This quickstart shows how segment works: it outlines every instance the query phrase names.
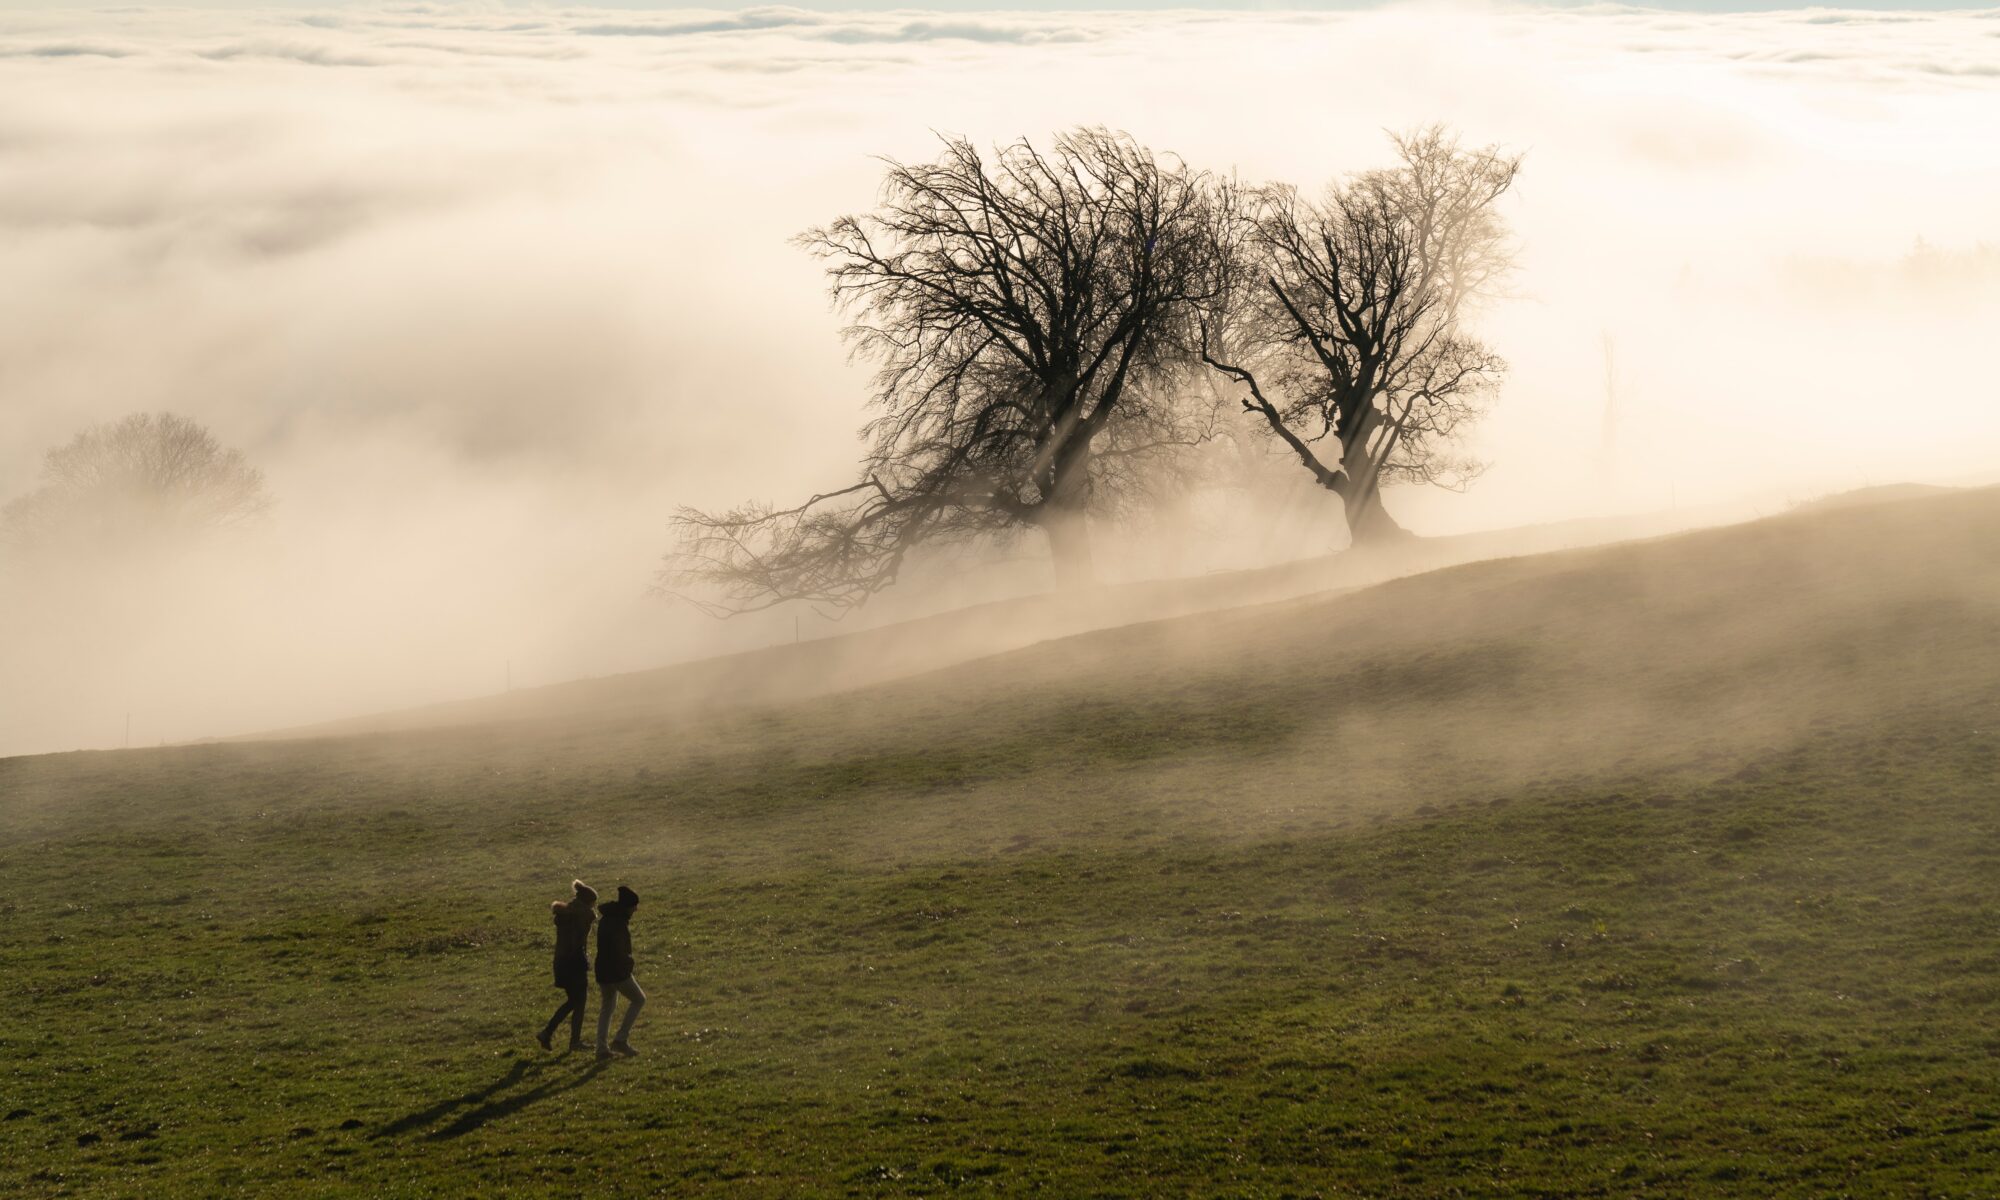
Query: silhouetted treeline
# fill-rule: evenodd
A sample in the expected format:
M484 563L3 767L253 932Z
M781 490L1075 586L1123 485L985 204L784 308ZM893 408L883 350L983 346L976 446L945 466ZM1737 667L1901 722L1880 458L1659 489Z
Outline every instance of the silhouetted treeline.
M1124 133L1080 128L1040 148L1023 138L987 156L966 139L948 139L934 162L890 163L879 207L806 232L798 241L827 262L835 303L854 318L846 336L878 367L860 477L787 508L758 502L715 514L686 508L661 581L720 614L795 600L850 607L892 584L916 547L1031 528L1046 535L1059 585L1089 580L1092 568L1091 515L1131 500L1155 465L1213 435L1204 402L1219 381L1255 427L1282 443L1319 485L1339 497L1356 544L1401 534L1379 501L1385 483L1467 484L1479 466L1451 452L1455 436L1480 413L1505 364L1461 327L1464 315L1509 267L1509 245L1494 205L1513 182L1520 160L1491 148L1467 150L1440 127L1394 138L1398 164L1345 178L1314 200L1289 185L1248 186L1148 149Z

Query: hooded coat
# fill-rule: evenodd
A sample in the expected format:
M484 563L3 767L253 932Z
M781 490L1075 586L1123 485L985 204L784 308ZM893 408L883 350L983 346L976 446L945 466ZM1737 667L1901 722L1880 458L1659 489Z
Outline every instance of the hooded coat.
M551 905L556 934L553 975L556 986L569 990L586 985L590 972L590 963L586 948L591 927L595 919L592 904L579 896L567 901L555 901Z
M595 976L600 985L613 986L632 977L634 966L629 928L629 921L638 904L639 896L627 887L619 886L617 900L603 902L598 907L597 958Z

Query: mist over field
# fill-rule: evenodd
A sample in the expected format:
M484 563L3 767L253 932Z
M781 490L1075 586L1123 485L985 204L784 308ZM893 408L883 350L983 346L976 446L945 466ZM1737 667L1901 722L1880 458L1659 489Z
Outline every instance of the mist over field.
M1481 312L1477 328L1513 370L1467 448L1492 466L1467 494L1395 488L1386 504L1417 533L1445 535L1609 514L1722 505L1763 512L1846 487L1989 476L2000 439L1989 348L2000 297L2000 14L1706 14L1429 6L1325 14L660 12L451 7L0 13L0 500L32 488L43 453L93 423L161 409L191 416L265 472L274 505L266 520L189 560L104 576L81 566L0 560L0 754L120 743L142 744L263 729L640 667L791 638L791 612L723 624L645 594L676 506L791 499L852 478L868 369L848 361L819 265L788 239L876 199L880 161L929 157L941 131L983 144L1102 123L1205 168L1312 187L1386 161L1383 132L1437 120L1528 156L1503 210L1521 249L1511 297ZM1105 557L1111 581L1322 555L1344 541L1337 507L1279 464L1249 509L1256 535L1170 524ZM888 596L855 624L1047 585L1037 537L1014 559L965 573L954 591ZM1615 433L1605 438L1606 340L1614 370ZM807 612L804 636L836 628Z
M308 2L72 11L0 0L0 980L0 1196L184 1196L1189 1196L2000 1196L2000 393L2000 12L1719 12L1415 3L1341 11L879 11Z

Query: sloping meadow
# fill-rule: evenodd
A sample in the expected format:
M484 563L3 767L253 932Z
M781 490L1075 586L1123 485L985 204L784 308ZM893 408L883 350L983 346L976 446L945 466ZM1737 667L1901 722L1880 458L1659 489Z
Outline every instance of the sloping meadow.
M820 700L665 717L591 715L417 733L0 760L0 963L18 996L0 1022L0 1186L80 1195L292 1189L314 1194L609 1192L925 1193L972 1186L1102 1194L1592 1194L1627 1190L1980 1191L1994 1168L1995 859L2000 856L2000 495L1985 491L1810 513L1645 543L1458 567L1349 594L1122 627ZM528 1037L560 995L548 985L546 907L576 877L639 890L640 1060L543 1056Z

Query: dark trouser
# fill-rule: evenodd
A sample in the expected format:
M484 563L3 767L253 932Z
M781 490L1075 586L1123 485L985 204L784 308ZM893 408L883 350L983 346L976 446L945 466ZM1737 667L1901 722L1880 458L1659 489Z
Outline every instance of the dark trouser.
M571 1042L580 1042L588 993L588 976L581 976L563 985L567 998L557 1009L545 1027L543 1034L545 1038L553 1035L566 1015L571 1020Z
M597 1047L600 1052L606 1051L609 1025L618 996L623 995L629 1002L615 1044L627 1045L629 1035L639 1011L647 1000L635 979L628 976L625 980L600 984L602 992L597 1038Z

